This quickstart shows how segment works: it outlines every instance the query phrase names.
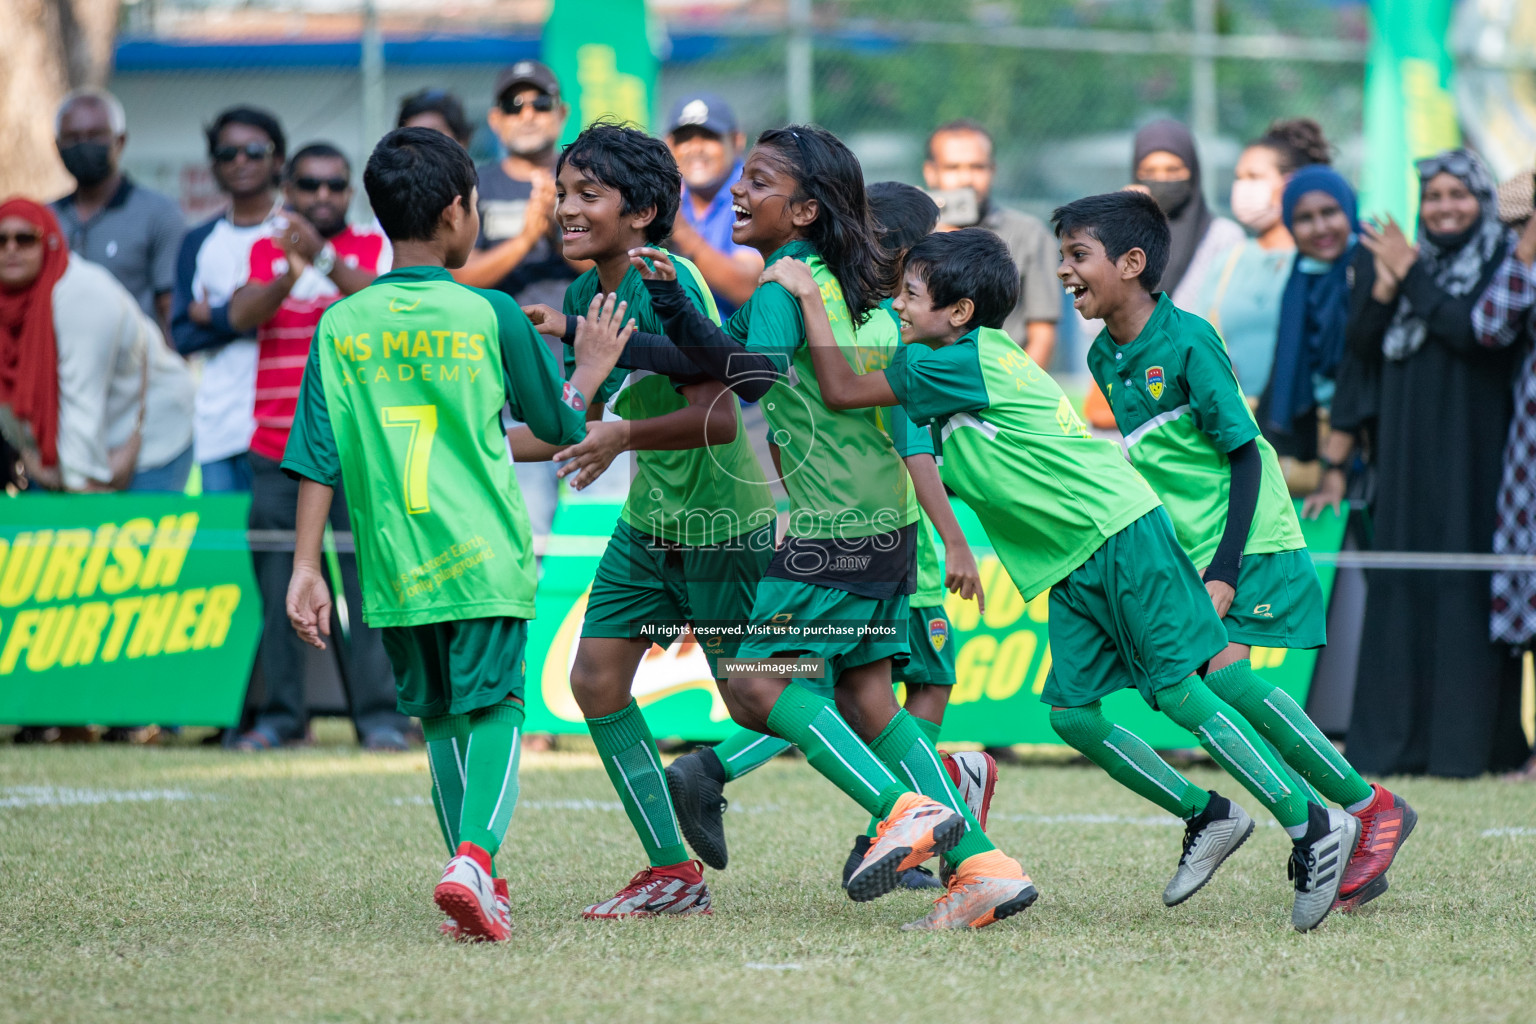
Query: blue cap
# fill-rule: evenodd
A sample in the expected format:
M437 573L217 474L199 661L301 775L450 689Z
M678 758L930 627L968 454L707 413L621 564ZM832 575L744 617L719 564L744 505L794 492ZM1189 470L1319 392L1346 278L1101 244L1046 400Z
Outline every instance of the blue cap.
M738 130L737 120L733 110L724 99L713 93L700 92L686 95L673 105L667 123L666 134L671 134L684 127L698 127L723 137L735 134Z

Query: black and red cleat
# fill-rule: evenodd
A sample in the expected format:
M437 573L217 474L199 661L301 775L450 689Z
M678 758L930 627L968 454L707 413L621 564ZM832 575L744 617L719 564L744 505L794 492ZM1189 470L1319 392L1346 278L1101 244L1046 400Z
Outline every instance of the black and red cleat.
M1373 801L1356 815L1361 825L1359 838L1349 860L1334 908L1352 912L1386 891L1385 876L1398 851L1411 833L1417 821L1417 814L1407 802L1383 787L1373 783Z

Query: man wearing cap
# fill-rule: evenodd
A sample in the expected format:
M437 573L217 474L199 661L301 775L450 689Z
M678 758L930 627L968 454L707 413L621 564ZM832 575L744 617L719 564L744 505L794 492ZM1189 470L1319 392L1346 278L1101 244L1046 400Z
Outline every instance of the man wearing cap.
M712 292L723 317L745 302L755 288L764 264L758 251L733 243L731 235L734 218L730 188L742 174L741 154L746 144L733 111L718 95L697 92L682 98L673 106L668 120L667 140L683 176L683 199L668 247L696 264Z
M502 70L496 79L494 103L486 120L506 151L504 158L477 168L481 230L474 254L454 275L461 283L507 292L522 305L544 303L560 309L566 286L577 274L563 258L554 222L556 145L568 117L568 107L560 98L559 82L550 68L537 60L522 60Z

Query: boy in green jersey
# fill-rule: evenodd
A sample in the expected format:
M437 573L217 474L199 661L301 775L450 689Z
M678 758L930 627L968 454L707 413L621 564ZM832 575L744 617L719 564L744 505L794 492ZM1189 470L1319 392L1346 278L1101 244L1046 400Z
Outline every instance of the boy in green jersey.
M789 264L768 275L792 288L805 308L810 340L826 400L837 408L902 405L915 422L937 424L943 481L973 508L1020 593L1028 600L1049 587L1053 667L1042 698L1053 705L1052 724L1071 743L1125 785L1191 822L1181 863L1164 901L1178 902L1200 887L1252 829L1252 821L1226 799L1196 789L1136 737L1104 720L1099 699L1127 685L1198 737L1217 762L1271 809L1295 842L1290 868L1297 893L1291 921L1304 931L1318 925L1332 906L1358 826L1353 816L1312 805L1286 783L1283 770L1244 718L1207 688L1196 671L1227 645L1225 632L1155 493L1109 442L1091 437L1061 389L1000 330L1018 278L998 237L980 228L924 238L907 256L904 286L894 301L906 341L885 371L858 375L844 369L819 308L821 297L802 269ZM1152 273L1161 274L1166 248Z
M507 889L492 865L515 806L527 620L533 616L535 582L529 520L512 472L500 415L506 406L547 443L570 444L583 436L587 394L596 393L624 342L623 303L596 304L577 332L577 370L568 382L526 316L502 293L457 285L446 269L463 265L478 233L475 170L461 146L432 129L404 128L385 135L370 157L364 178L371 205L394 247L394 270L327 310L315 333L283 467L300 480L293 573L287 599L288 615L302 639L320 648L330 631L331 600L320 568L321 540L334 487L343 480L351 503L367 623L381 629L396 675L399 711L423 719L437 815L451 858L433 894L458 939L505 940L510 927Z
M1365 782L1286 692L1263 682L1251 669L1251 645L1307 650L1325 645L1326 606L1275 452L1261 434L1235 376L1222 341L1210 324L1116 270L1115 260L1131 249L1156 250L1170 230L1155 203L1135 192L1119 192L1077 200L1054 213L1063 256L1059 274L1085 315L1106 321L1088 355L1089 368L1114 411L1127 457L1163 500L1180 543L1202 575L1214 607L1223 620L1229 642L1207 665L1206 686L1249 719L1302 779L1358 818L1362 826L1340 889L1339 905L1351 910L1387 890L1386 870L1417 819L1412 807L1383 787Z
M929 430L912 425L899 408L894 411L892 439L909 470L922 508L917 531L917 590L911 597L907 631L910 660L894 674L906 687L904 706L936 746L954 675L955 657L944 600L947 581L958 590L974 571L974 557L950 509L938 477ZM666 770L684 836L703 861L720 871L729 861L724 831L724 783L740 778L792 746L788 741L742 728L716 745L679 757ZM895 181L870 185L867 198L881 248L898 256L936 228L939 208L924 191ZM983 830L997 779L996 762L985 752L965 751L941 756L942 764ZM865 368L884 367L900 341L899 323L887 297L856 334ZM856 837L842 875L844 883L861 862L877 830L878 821L872 817L866 832ZM901 873L903 887L920 889L943 887L925 867L915 867ZM933 537L933 524L925 509L939 509L941 533L946 534L945 564L941 564ZM844 717L857 716L845 690L834 693ZM931 494L922 493L930 481L934 488Z
M710 895L697 862L688 858L653 736L631 692L634 674L653 641L665 647L690 626L713 670L735 651L735 641L721 626L734 627L749 615L757 585L772 555L775 510L762 468L749 447L735 395L701 373L678 379L641 370L615 370L598 394L584 440L563 450L539 443L525 427L510 434L516 459L569 459L560 471L579 489L605 470L622 450L638 451L628 499L593 581L571 674L572 693L649 862L619 893L582 911L587 919L710 913ZM562 314L543 306L526 309L541 331L558 337L574 330L577 317L601 292L620 297L640 329L658 333L663 329L628 253L669 236L680 201L682 178L667 144L636 129L599 121L585 130L563 151L556 166L557 211L565 258L596 263L567 288ZM672 256L691 304L718 324L713 298L691 262ZM603 404L620 419L603 422Z
M632 255L667 329L665 338L637 332L620 363L664 371L701 369L749 400L762 399L791 506L787 532L763 578L727 686L733 718L746 727L791 741L805 753L810 764L878 819L877 836L845 887L851 899L867 901L894 889L902 871L942 854L971 895L965 914L929 918L906 927L982 927L1024 910L1038 893L1017 862L996 849L965 805L916 719L896 703L891 682L892 660L904 661L918 506L906 469L879 411L836 412L822 400L808 349L800 304L776 283L759 288L721 329L696 313L677 284L672 264L659 250L643 249ZM762 251L766 263L805 257L832 317L847 365L862 364L854 332L890 287L888 263L871 234L861 168L847 147L821 128L794 126L762 133L732 191L737 215L733 237ZM788 681L777 673L808 656L821 659L821 676ZM839 715L834 693L848 691L860 713L852 722ZM980 578L961 588L968 597Z

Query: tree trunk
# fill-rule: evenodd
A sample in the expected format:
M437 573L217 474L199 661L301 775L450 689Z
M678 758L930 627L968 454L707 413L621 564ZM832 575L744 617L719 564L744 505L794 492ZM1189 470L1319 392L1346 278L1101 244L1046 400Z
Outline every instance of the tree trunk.
M0 0L0 23L6 26L4 47L0 47L0 198L19 194L40 200L51 199L70 190L73 184L60 163L54 141L54 117L58 103L69 90L83 86L104 86L110 74L119 0Z

